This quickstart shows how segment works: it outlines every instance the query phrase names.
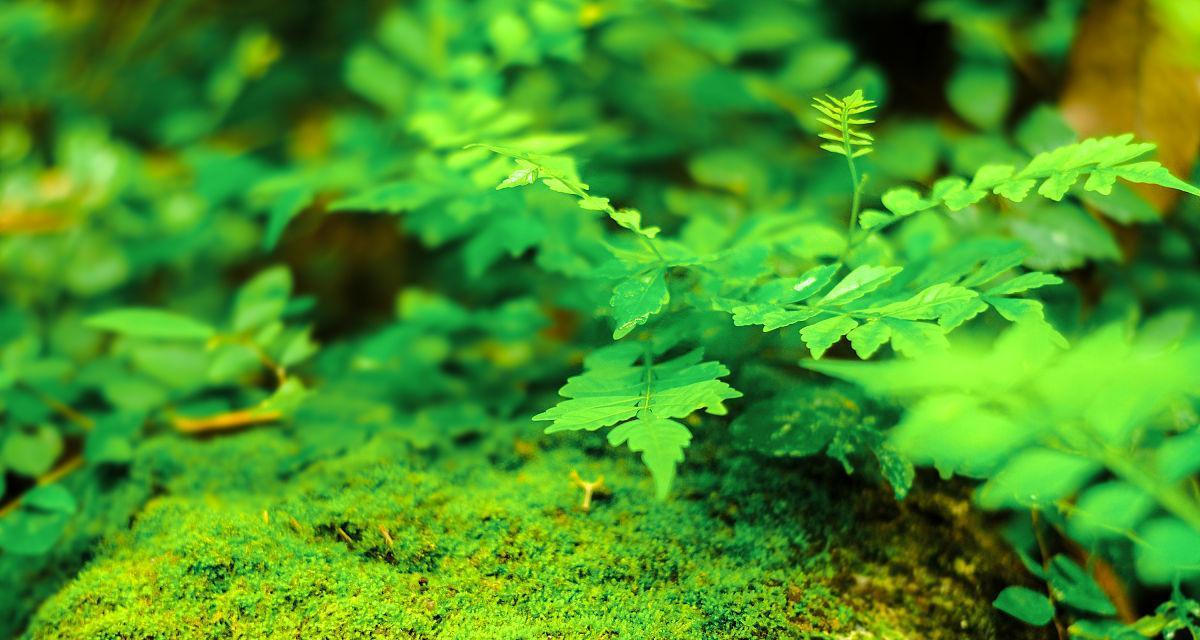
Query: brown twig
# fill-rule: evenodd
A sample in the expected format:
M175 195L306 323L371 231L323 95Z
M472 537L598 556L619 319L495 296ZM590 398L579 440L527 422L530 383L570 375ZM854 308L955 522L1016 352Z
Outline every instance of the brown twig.
M339 536L349 545L353 546L354 542L341 526L335 526L336 530Z
M34 395L44 404L68 420L86 431L93 429L95 424L93 420L71 407L59 401L38 389L30 385L21 383L21 387Z
M48 212L7 210L0 212L0 235L35 234L45 234L63 231L75 226L75 222L62 216Z
M44 486L56 482L67 475L82 467L84 461L81 455L76 454L69 457L47 472L38 478L36 482L36 486ZM0 519L20 507L24 494L15 497L6 504L0 507Z
M394 541L389 532L383 525L379 525L378 529L382 535L386 542L389 548L394 545Z
M575 470L571 470L570 478L573 485L583 489L583 498L581 504L581 508L586 512L590 510L592 499L595 492L603 489L604 478L603 474L594 481L589 482L583 480Z
M178 431L191 434L235 429L241 427L274 422L282 419L282 413L275 410L265 410L256 408L233 411L201 418L191 418L180 416L174 416L171 420L173 425Z
M1052 589L1046 579L1049 575L1050 563L1050 558L1048 549L1041 531L1038 509L1031 509L1032 528L1042 561L1043 575L1046 592L1052 604L1054 600ZM1060 619L1056 608L1053 609L1052 618L1060 640L1067 640L1068 636L1067 632Z

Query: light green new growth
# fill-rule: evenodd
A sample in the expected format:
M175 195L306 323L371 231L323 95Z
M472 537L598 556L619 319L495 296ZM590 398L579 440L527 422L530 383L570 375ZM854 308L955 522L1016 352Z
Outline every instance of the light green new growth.
M576 196L580 207L586 210L603 212L620 226L633 232L653 257L650 263L640 265L614 288L610 301L615 325L613 339L620 339L661 311L670 300L669 291L665 280L666 268L672 265L663 254L654 240L660 231L657 226L642 227L640 211L630 208L617 209L610 204L609 198L590 195L588 185L579 178L573 159L567 156L548 156L500 146L476 144L467 148L482 148L515 159L519 166L495 188L499 190L530 185L540 181L553 191Z
M849 173L853 194L849 229L853 231L857 223L861 200L862 191L867 179L865 174L860 179L854 159L871 153L874 137L857 128L875 121L857 116L875 108L875 101L864 99L862 90L856 90L852 94L840 99L827 94L826 99L814 98L811 106L823 115L817 120L831 130L818 134L821 138L830 141L820 145L822 149L845 157Z
M656 363L648 346L637 343L620 343L596 350L584 360L584 374L570 378L558 393L567 399L533 418L554 421L545 431L551 433L568 430L593 430L620 423L607 436L613 447L628 442L632 451L639 452L654 478L657 496L661 499L667 495L674 477L676 465L683 459L683 450L691 441L690 431L675 419L684 418L701 409L713 415L726 415L723 401L740 397L741 393L719 379L729 374L729 370L718 362L702 361L703 351L698 349L661 363Z
M990 164L980 167L970 182L960 177L948 177L937 181L926 197L908 186L891 189L882 196L882 203L893 215L882 214L862 221L865 228L879 228L906 216L942 205L953 212L978 202L991 192L1014 202L1021 202L1037 187L1036 193L1057 202L1086 174L1083 190L1109 195L1118 177L1131 182L1158 185L1200 196L1200 190L1173 175L1157 161L1130 162L1157 148L1154 144L1133 142L1133 133L1101 138L1093 138L1038 154L1023 168L1005 164Z
M661 259L661 255L652 240L661 230L657 227L642 227L641 222L641 212L631 208L617 209L611 205L608 198L593 196L588 193L589 186L579 178L573 159L566 156L549 156L506 147L484 144L472 144L465 148L482 148L516 160L518 167L495 188L498 190L531 185L540 181L553 191L578 197L581 209L604 212L620 226L630 230L642 237L647 246Z

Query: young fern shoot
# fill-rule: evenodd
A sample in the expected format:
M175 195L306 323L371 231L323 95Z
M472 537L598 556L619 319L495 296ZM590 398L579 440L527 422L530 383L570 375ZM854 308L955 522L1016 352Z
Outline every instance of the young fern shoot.
M871 153L874 139L871 135L857 128L875 122L860 115L875 108L875 101L865 99L861 90L857 90L849 95L839 99L827 94L825 98L814 98L811 106L821 114L817 121L831 129L818 134L821 138L828 141L820 145L822 149L845 157L853 192L849 228L850 233L854 233L857 223L861 202L861 195L868 176L864 174L860 178L854 159Z

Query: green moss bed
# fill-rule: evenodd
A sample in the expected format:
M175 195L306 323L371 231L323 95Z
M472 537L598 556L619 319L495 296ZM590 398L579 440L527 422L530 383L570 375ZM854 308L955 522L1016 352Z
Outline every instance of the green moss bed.
M994 611L989 602L1004 584L1022 580L1015 560L968 508L965 495L920 489L900 504L885 487L815 459L781 460L736 453L714 444L696 445L669 501L655 502L645 470L634 456L611 452L597 435L537 438L533 429L502 429L441 444L420 441L400 430L366 436L331 453L300 428L269 427L200 441L161 435L143 444L129 468L82 471L68 481L96 487L82 514L48 557L0 557L3 597L0 634L39 639L262 638L991 638L1009 640L1042 636ZM582 491L569 481L572 470L587 480L603 475L607 489L586 512L579 507Z

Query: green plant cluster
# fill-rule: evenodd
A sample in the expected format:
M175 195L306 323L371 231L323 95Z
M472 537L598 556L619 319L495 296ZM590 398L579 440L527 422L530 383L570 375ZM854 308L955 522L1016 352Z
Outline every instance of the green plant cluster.
M479 504L454 497L454 514L414 515L452 485L454 461L425 473L364 434L398 432L423 443L471 439L483 425L520 423L547 432L603 430L611 447L627 447L648 469L645 496L629 491L561 535L532 513L524 537L512 544L529 551L620 542L648 526L669 533L681 497L716 490L771 505L790 467L770 462L771 482L731 453L689 453L717 441L763 457L831 456L847 471L886 481L898 499L919 500L918 467L982 481L975 503L1013 516L1006 534L1036 580L982 595L996 607L1034 625L1055 625L1081 638L1173 637L1200 629L1200 190L1152 159L1154 145L1125 135L1080 139L1050 105L1020 100L1017 50L1061 69L1081 2L925 2L893 14L947 35L953 67L945 75L909 88L855 26L890 4L766 1L431 0L394 6L248 3L243 12L217 10L189 1L113 15L102 4L0 6L0 570L35 581L39 571L62 581L100 537L110 541L105 555L45 607L31 631L108 628L112 634L151 634L114 625L188 625L215 616L227 632L263 598L280 627L262 633L294 636L309 618L337 627L352 620L287 599L299 576L327 571L363 574L327 587L366 634L386 615L422 635L454 615L497 616L454 599L480 591L482 561L448 568L433 563L479 552L460 539L453 549L427 550L429 539L482 519L489 502L552 501L548 480L509 497L481 470L459 479L481 487ZM187 494L187 488L137 485L138 462L166 431L196 443L237 430L289 428L295 440L290 473L309 504L277 487L225 498L236 515L210 513L195 494L155 499L130 532L120 531L134 504L154 493ZM674 608L662 637L736 634L718 621L762 615L763 634L798 628L790 613L730 605L747 577L783 595L813 565L743 554L708 577L660 572L686 562L663 538L630 554L622 584L630 581ZM570 633L572 623L620 637L659 623L633 614L612 619L600 588L536 603L580 608L544 622L546 635ZM123 612L194 588L231 594L218 611L164 610L154 623ZM414 574L439 569L463 583L437 586L439 598L390 599ZM81 527L96 512L96 492L71 479L103 477L121 497L107 522ZM837 508L738 534L750 539L817 531L810 518L836 518ZM1175 212L1158 211L1137 193L1151 185L1179 192ZM500 584L488 602L502 606L536 606L518 586ZM319 460L362 446L344 481ZM405 565L401 574L354 558L371 535L371 553ZM411 503L403 510L361 496L392 486ZM115 574L135 575L138 588L96 596ZM1092 579L1102 568L1122 576L1129 594ZM383 523L402 552L382 548L371 529ZM828 621L862 613L825 612L812 633L832 631ZM170 448L164 466L187 464L186 446ZM221 464L219 474L273 484ZM566 473L574 454L543 463ZM96 606L96 618L72 619L79 606ZM927 92L947 113L919 109ZM178 552L183 532L198 532L193 547ZM249 529L265 508L268 528Z

